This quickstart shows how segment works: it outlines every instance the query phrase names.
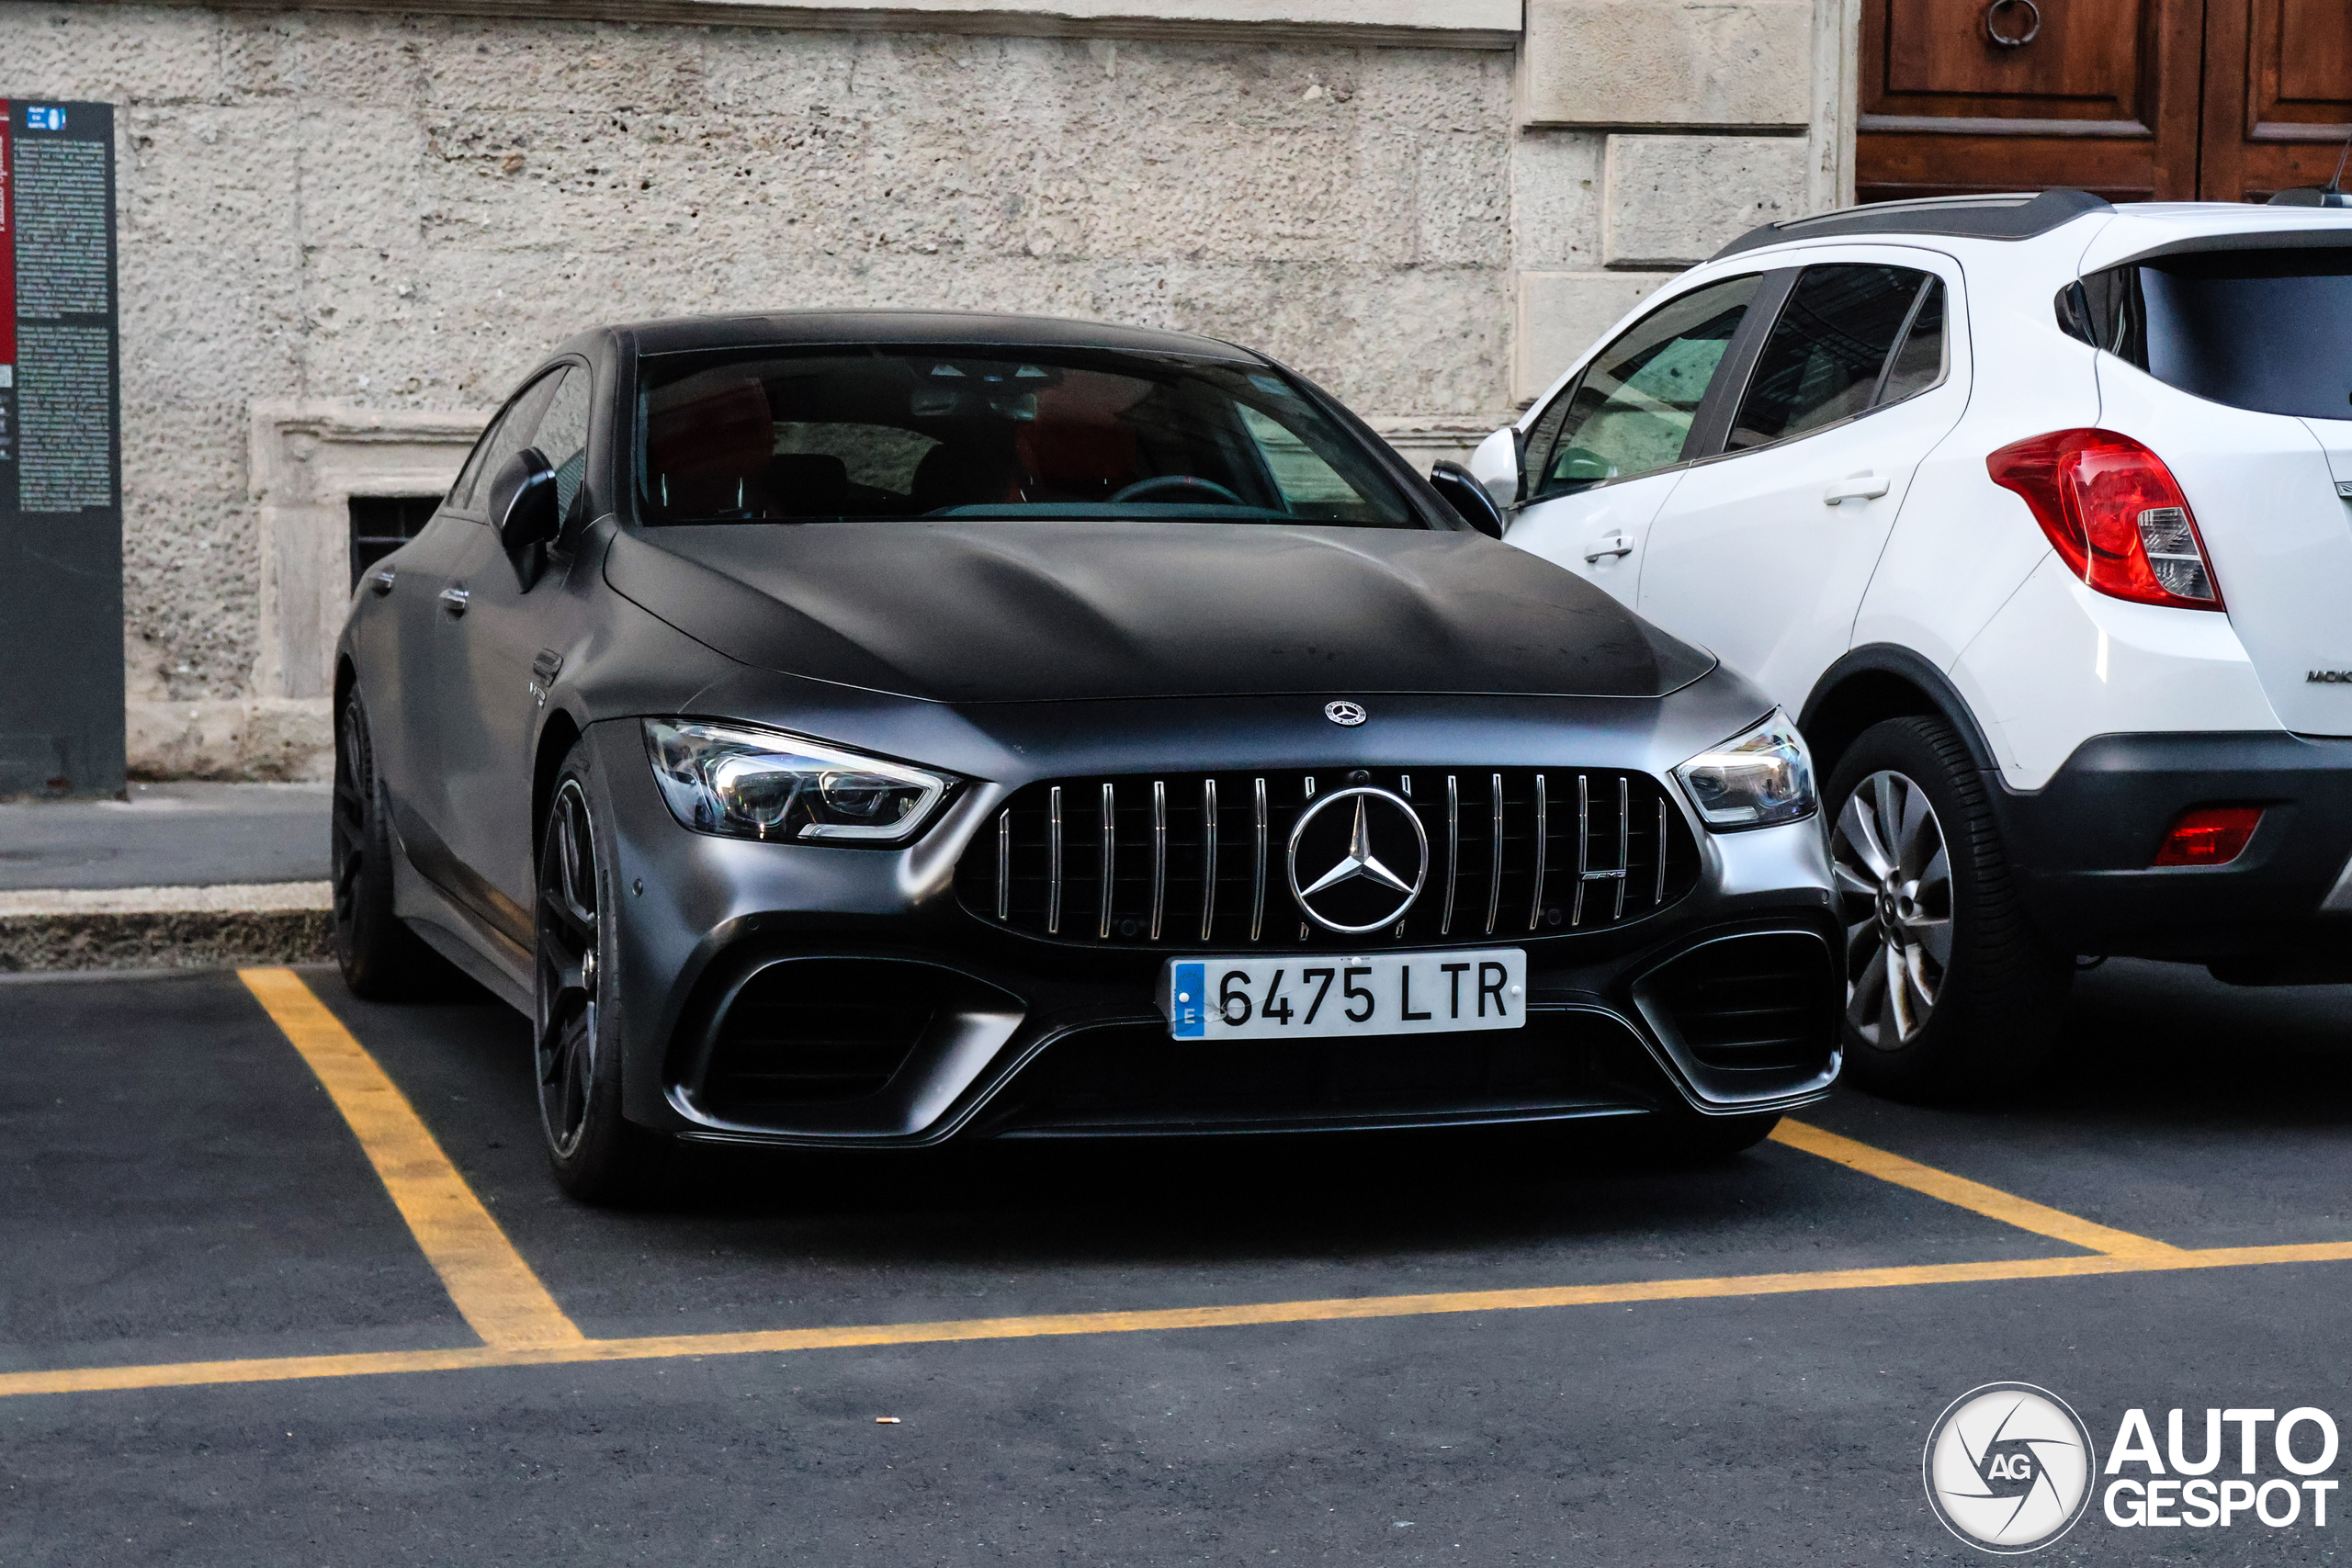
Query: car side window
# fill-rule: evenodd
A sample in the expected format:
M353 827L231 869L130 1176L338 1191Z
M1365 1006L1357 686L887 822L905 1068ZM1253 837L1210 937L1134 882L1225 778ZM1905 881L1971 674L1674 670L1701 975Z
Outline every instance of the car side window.
M1903 341L1890 360L1883 385L1872 406L1885 406L1932 389L1942 382L1949 364L1946 342L1944 288L1940 279L1930 276L1916 308Z
M537 378L513 400L479 440L452 492L452 502L465 512L479 513L486 503L491 479L506 458L528 445L541 416L565 372L559 370Z
M1701 404L1762 278L1749 275L1716 283L1677 298L1644 318L1604 349L1536 423L1530 441L1531 500L1568 493L1605 480L1625 479L1673 466L1681 459Z
M561 372L561 381L547 406L530 443L547 458L556 472L558 517L567 518L582 487L586 465L593 377L588 369L576 366Z
M1916 383L1921 364L1932 357L1930 381L1911 388L1918 391L1942 372L1940 306L1914 358L1896 355L1938 280L1918 270L1879 265L1836 264L1810 266L1802 272L1766 342L1733 424L1727 446L1736 451L1781 440L1858 415L1876 405L1898 357L1904 357L1905 375Z

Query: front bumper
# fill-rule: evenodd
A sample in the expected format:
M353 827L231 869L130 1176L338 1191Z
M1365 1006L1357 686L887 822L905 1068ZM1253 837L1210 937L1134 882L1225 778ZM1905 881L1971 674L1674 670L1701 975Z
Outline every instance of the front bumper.
M2248 981L2352 979L2352 891L2343 884L2352 854L2352 740L2308 739L2283 732L2116 734L2086 741L2040 792L1995 792L2018 887L2030 917L2046 939L2074 953L2205 962L2225 978ZM2151 863L2167 830L2191 807L2225 804L2260 805L2265 811L2253 838L2234 862L2210 867L2154 867Z
M1720 1116L1786 1110L1826 1095L1838 1069L1837 932L1818 822L1701 839L1704 863L1696 890L1659 914L1613 930L1442 946L1519 945L1529 953L1529 1024L1515 1032L1204 1048L1170 1040L1154 989L1166 953L1044 942L989 928L961 908L953 885L956 860L1010 786L971 785L918 845L902 852L757 843L690 832L676 824L653 784L637 723L618 720L591 728L619 892L617 976L605 1007L623 1048L624 1106L632 1122L695 1140L810 1145L918 1146L956 1139L1340 1130L1605 1118ZM785 1073L744 1068L741 1042L799 1032L828 1043ZM1761 973L1766 1006L1798 1043L1760 1051L1732 1024ZM859 1052L888 1035L902 1049Z

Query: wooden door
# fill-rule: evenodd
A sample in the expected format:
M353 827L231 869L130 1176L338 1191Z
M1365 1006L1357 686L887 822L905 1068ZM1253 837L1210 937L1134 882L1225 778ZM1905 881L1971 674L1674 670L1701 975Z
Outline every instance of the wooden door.
M2199 67L2205 0L1863 0L1856 185L1860 201L2075 185L2118 201L2187 198L2197 193ZM2346 6L2351 0L2266 0L2270 4Z
M2205 32L2205 81L2200 192L2208 199L2261 201L2280 188L2326 183L2352 133L2352 0L2208 0Z

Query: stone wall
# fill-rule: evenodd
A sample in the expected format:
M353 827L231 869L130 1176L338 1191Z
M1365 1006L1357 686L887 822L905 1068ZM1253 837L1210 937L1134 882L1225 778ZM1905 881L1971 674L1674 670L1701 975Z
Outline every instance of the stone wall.
M109 99L119 106L127 629L133 767L159 773L296 775L322 766L326 723L310 605L336 595L334 539L288 538L289 526L334 529L342 495L390 484L305 479L314 423L393 428L425 412L479 416L557 339L596 321L784 305L887 305L1023 310L1178 327L1260 346L1329 387L1426 461L1498 423L1641 294L1750 221L1834 200L1835 105L1824 110L1812 0L1529 0L1523 49L1367 47L1344 34L1225 41L845 30L309 9L257 10L0 2L0 95Z

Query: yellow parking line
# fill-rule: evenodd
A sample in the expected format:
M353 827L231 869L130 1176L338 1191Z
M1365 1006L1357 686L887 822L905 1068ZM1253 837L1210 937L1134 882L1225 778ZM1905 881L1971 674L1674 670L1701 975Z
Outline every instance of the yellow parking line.
M2029 1231L2107 1255L2130 1257L2178 1255L2182 1250L2161 1241L2105 1226L1802 1122L1784 1119L1771 1134L1772 1140Z
M399 1089L345 1028L289 969L240 970L240 977L318 1077L349 1126L459 1312L486 1345L499 1350L584 1344L583 1335L566 1316L468 1185Z
M0 1397L500 1368L794 1352L832 1348L1148 1332L1945 1284L1958 1284L2352 1260L2352 1243L2324 1243L1829 1270L1527 1289L730 1333L431 1350L381 1352L0 1373Z

